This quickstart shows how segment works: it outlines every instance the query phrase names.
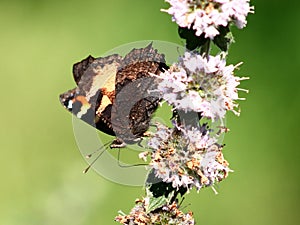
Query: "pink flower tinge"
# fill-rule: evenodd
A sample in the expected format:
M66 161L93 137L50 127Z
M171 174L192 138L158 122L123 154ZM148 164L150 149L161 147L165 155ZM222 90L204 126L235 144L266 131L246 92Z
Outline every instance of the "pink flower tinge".
M231 171L228 163L224 158L222 152L222 146L216 143L216 139L210 136L209 131L203 132L198 128L190 128L181 127L169 128L161 124L157 124L157 131L148 142L148 146L152 149L151 153L151 160L149 164L149 169L153 170L156 177L160 178L163 182L172 184L173 188L178 189L181 187L187 188L189 190L194 187L199 190L203 187L213 186L216 182L219 182L226 178Z
M180 27L185 27L195 29L197 37L204 33L206 38L212 39L219 34L218 27L221 26L226 26L232 22L240 29L244 28L246 26L247 22L246 18L249 13L254 13L254 7L249 4L250 0L164 0L168 2L171 6L168 10L162 9L162 11L166 12L172 16L172 20L176 22Z
M238 90L243 90L247 92L247 90L237 88L241 80L248 79L234 76L234 69L241 64L235 66L231 65L226 65L225 57L221 54L216 56L203 57L197 54L186 52L179 62L172 65L170 69L161 74L158 78L160 81L156 91L158 91L163 99L174 107L174 109L179 109L187 112L189 111L200 112L202 116L212 120L212 121L224 118L227 111L232 111L236 114L239 115L238 105L235 100L244 100L238 97Z

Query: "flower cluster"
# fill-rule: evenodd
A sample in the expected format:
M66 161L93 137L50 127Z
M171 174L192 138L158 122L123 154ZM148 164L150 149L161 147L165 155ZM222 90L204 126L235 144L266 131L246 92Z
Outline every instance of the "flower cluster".
M221 55L214 56L210 56L206 58L198 54L186 52L184 56L180 59L178 63L173 64L170 69L161 74L158 78L161 79L156 90L162 95L162 98L177 109L189 111L201 112L202 116L213 120L224 118L227 110L233 111L237 116L239 112L235 110L239 105L234 100L242 100L238 96L238 90L244 90L237 87L242 79L248 79L234 76L234 70L239 64L235 66L231 65L226 66L225 56Z
M148 135L148 150L139 154L140 158L146 161L150 159L148 167L149 172L146 184L146 197L141 200L136 200L135 206L128 215L119 215L114 219L122 224L134 225L139 224L167 224L182 225L195 223L191 213L186 214L178 209L178 198L189 192L193 187L198 191L204 187L211 187L214 191L214 185L226 178L231 170L228 163L224 158L222 151L224 146L218 139L222 133L229 131L224 125L224 119L228 110L239 116L239 106L236 100L245 100L239 97L239 91L249 92L244 89L238 88L240 81L248 78L234 76L235 69L241 64L233 65L226 65L226 53L220 53L214 56L210 54L210 43L214 44L222 51L227 51L232 39L229 25L234 24L241 29L247 25L246 17L249 13L253 13L253 7L249 5L250 0L164 0L170 4L170 8L164 11L172 16L172 20L176 22L180 28L185 28L179 30L180 37L186 40L186 48L195 51L191 52L186 51L183 56L166 70L158 74L151 74L157 81L155 88L147 91L153 92L172 107L173 115L173 128L157 122L155 132Z
M236 26L241 29L246 26L247 23L246 18L249 13L253 13L254 8L250 6L249 1L251 0L166 0L171 6L168 10L162 10L173 16L172 17L172 20L176 22L180 27L184 27L191 28L196 31L195 35L200 36L201 34L205 34L205 37L212 39L219 34L218 27L223 26L225 27L231 22L235 23Z
M161 124L157 125L157 131L149 141L148 144L152 150L151 157L151 161L149 164L150 169L152 169L157 177L162 179L165 183L172 183L173 188L177 189L183 187L190 189L195 186L198 191L201 187L211 186L215 183L225 179L230 171L227 161L224 158L222 152L222 147L216 143L216 139L209 136L209 130L204 132L197 128L191 128L189 129L181 127L169 128Z
M131 211L129 215L119 215L114 219L122 224L129 225L138 225L155 224L168 225L166 224L183 225L193 225L195 224L192 212L186 214L179 210L176 202L174 202L170 205L166 204L159 208L153 211L149 211L149 204L151 198L147 197L142 200L137 199L135 203L136 203L135 207Z

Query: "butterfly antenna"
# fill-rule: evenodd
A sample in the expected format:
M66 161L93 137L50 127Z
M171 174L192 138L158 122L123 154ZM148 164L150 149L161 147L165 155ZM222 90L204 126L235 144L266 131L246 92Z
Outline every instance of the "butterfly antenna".
M94 154L99 152L101 149L105 148L106 149L109 143L108 143L104 144L104 145L97 149L93 152L86 155L85 158L87 159L91 158Z
M86 158L91 158L94 154L100 152L98 151L102 150L97 156L89 165L86 169L83 170L83 172L84 174L88 172L89 170L93 165L101 156L106 150L107 149L107 145L110 143L108 143L99 148L95 151L87 155L86 154Z
M118 166L120 166L122 168L129 168L139 166L145 166L149 164L142 163L130 165L124 165L120 164L120 159L121 151L119 147L118 150L118 158L117 156L118 162Z

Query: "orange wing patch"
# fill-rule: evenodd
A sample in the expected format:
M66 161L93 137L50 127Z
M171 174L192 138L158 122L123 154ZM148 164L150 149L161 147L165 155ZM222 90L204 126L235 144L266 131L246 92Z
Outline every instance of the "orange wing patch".
M88 102L84 96L80 95L76 96L72 101L73 103L76 102L80 102L82 105L79 112L78 111L77 117L79 118L83 117L81 116L87 113L87 112L91 107L90 103Z

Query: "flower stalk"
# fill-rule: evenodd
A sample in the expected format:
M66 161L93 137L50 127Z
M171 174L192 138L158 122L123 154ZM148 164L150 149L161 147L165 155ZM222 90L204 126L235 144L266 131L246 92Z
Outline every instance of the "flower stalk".
M229 131L224 122L227 112L231 110L236 116L240 114L238 100L245 100L239 96L239 91L249 91L238 87L241 81L248 78L235 76L235 70L242 64L233 65L227 64L226 59L229 47L233 40L233 36L230 30L230 26L234 25L241 29L247 25L246 15L254 12L254 8L250 5L249 0L165 0L170 4L170 8L161 10L172 16L172 21L177 23L179 36L186 41L186 53L160 75L152 74L157 80L157 87L151 92L156 92L162 100L172 106L173 115L172 122L173 126L169 127L161 123L156 123L154 132L150 133L147 145L146 151L140 154L140 158L149 162L148 166L149 174L145 185L146 195L143 199L136 200L134 207L128 215L124 214L118 216L114 219L122 224L195 224L192 212L185 213L180 210L179 197L189 193L194 188L199 192L202 188L211 187L215 192L214 185L227 178L231 170L228 162L224 157L223 152L224 144L220 142L220 137ZM210 54L212 43L221 51L215 55ZM208 126L216 124L220 126Z

